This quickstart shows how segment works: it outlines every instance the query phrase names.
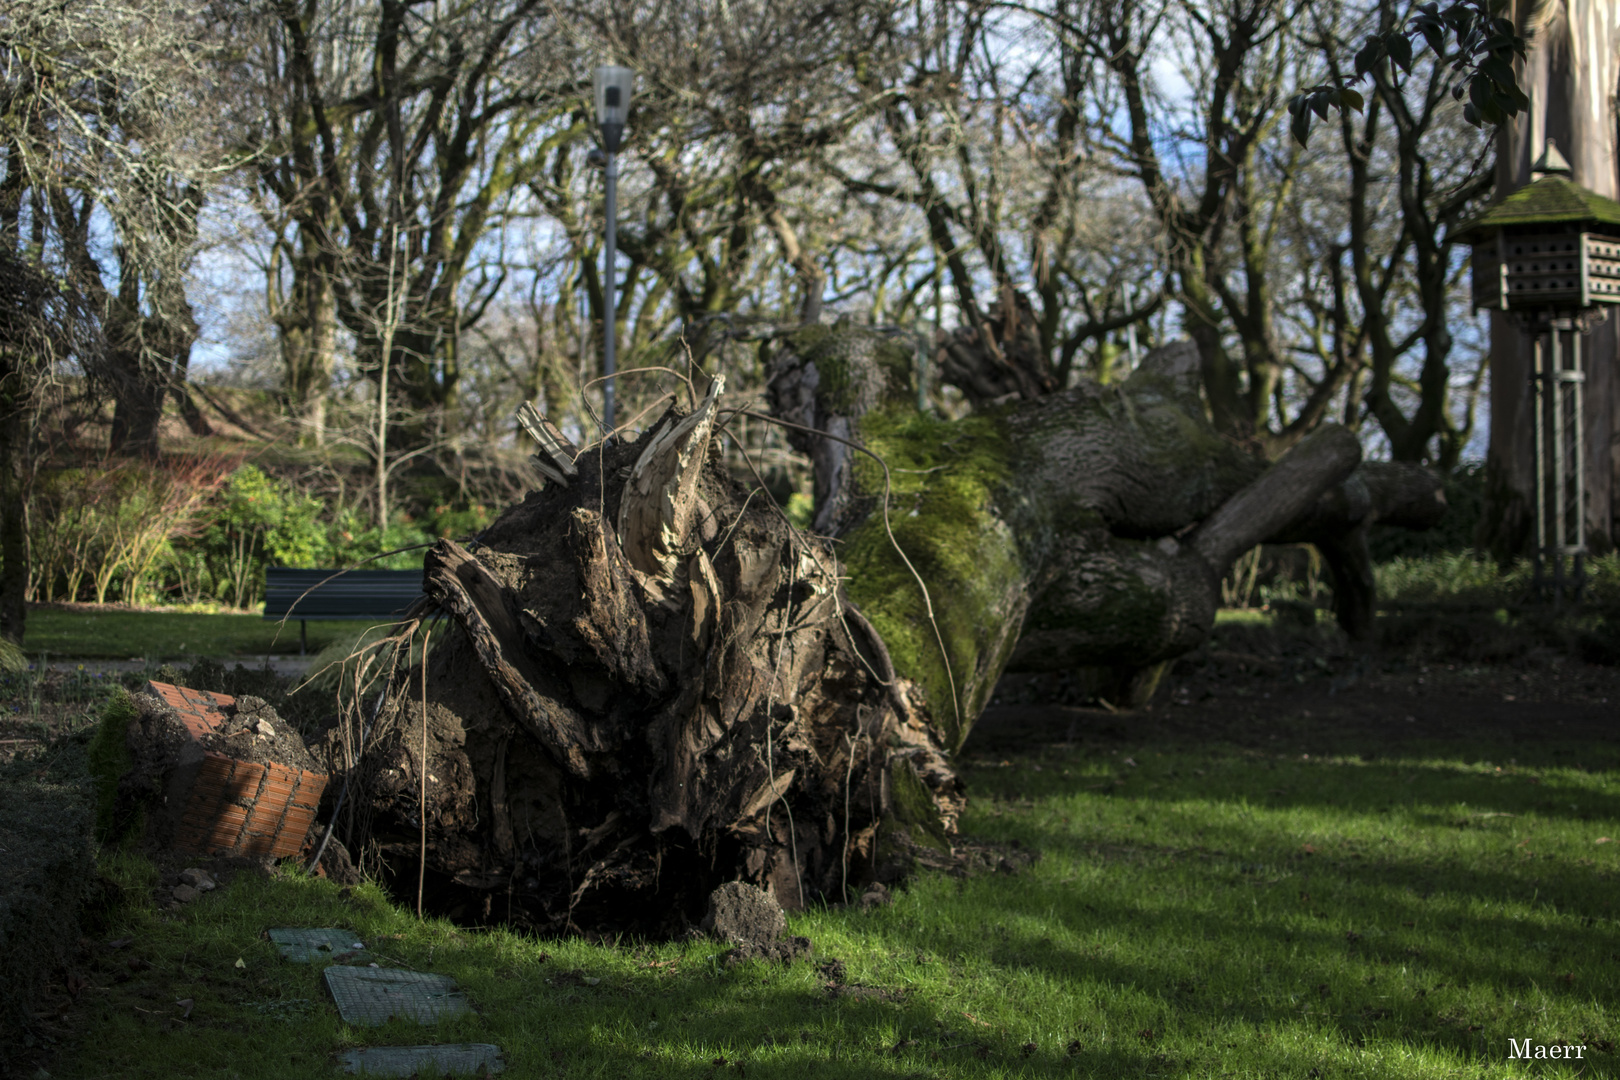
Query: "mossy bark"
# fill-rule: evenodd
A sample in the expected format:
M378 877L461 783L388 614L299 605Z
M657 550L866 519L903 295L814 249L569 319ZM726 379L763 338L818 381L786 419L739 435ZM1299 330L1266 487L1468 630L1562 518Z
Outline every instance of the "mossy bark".
M1364 581L1354 543L1341 539L1378 510L1393 516L1399 506L1416 520L1437 506L1434 479L1409 469L1373 475L1373 486L1398 496L1372 507L1353 436L1329 425L1271 479L1267 462L1213 430L1199 400L1195 351L1175 347L1155 354L1123 384L1106 387L1087 382L1064 392L1011 402L950 424L916 414L896 393L851 426L889 469L862 460L844 502L865 512L839 536L851 595L884 636L901 674L918 682L946 747L960 748L1002 671L1097 669L1132 704L1150 696L1168 660L1198 645L1213 625L1221 578L1234 556L1277 533L1324 543L1347 584ZM1371 593L1346 590L1342 617L1357 631L1370 624ZM1244 514L1213 525L1222 509L1242 492L1250 492ZM881 513L885 482L889 515Z

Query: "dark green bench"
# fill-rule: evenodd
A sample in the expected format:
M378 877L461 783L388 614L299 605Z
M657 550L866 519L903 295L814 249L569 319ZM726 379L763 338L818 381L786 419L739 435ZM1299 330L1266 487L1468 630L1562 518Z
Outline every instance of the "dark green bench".
M271 566L267 571L264 617L268 619L296 618L300 620L300 654L307 652L307 619L384 620L401 617L422 595L422 572L418 570L367 570L299 569Z

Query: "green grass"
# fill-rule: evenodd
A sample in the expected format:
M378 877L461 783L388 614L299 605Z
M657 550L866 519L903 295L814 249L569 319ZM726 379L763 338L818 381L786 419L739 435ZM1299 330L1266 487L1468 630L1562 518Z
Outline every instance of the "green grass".
M1379 600L1386 603L1461 603L1492 606L1510 606L1523 603L1530 593L1533 580L1533 564L1523 559L1503 571L1485 554L1468 550L1417 557L1394 558L1375 567ZM1620 605L1620 552L1586 560L1586 600L1599 605Z
M1049 747L1006 761L968 761L968 833L1036 849L1044 856L1028 872L964 880L926 875L877 910L819 910L791 917L791 930L814 940L814 962L723 968L716 944L546 941L414 920L368 884L346 900L326 881L244 876L169 918L149 907L150 864L118 854L106 866L132 899L101 936L135 938L91 978L78 1045L49 1066L53 1077L303 1077L328 1074L333 1053L352 1045L486 1040L504 1048L512 1077L1071 1077L1517 1077L1613 1075L1620 1060L1620 841L1620 795L1620 748L1518 745L1425 751L1397 759L1258 753L1222 748ZM280 963L260 933L272 925L344 926L376 946L384 963L449 973L468 991L480 1014L427 1031L401 1022L380 1030L342 1025L313 969ZM1585 1044L1582 1063L1511 1061L1508 1039ZM831 996L819 964L835 958L866 995ZM196 1002L184 1023L174 1000Z
M28 612L23 649L31 660L43 652L56 656L113 659L145 658L157 660L183 660L192 658L274 654L299 654L299 621L280 622L246 614L204 614L126 611L67 611L39 609ZM308 624L308 647L312 653L367 625L359 621L311 620Z

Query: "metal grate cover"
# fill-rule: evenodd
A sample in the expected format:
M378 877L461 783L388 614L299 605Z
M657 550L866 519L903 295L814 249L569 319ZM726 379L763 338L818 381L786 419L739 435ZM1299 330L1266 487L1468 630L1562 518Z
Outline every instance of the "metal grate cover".
M324 969L325 980L343 1018L348 1023L364 1026L380 1026L394 1016L426 1024L472 1012L465 995L457 991L455 981L448 976L391 969L332 965Z
M268 931L269 939L276 944L283 958L293 963L308 963L316 961L345 960L364 955L364 946L352 931L329 928L273 928Z
M349 1074L408 1077L419 1074L427 1065L435 1066L441 1075L470 1074L483 1070L487 1075L501 1072L504 1068L498 1047L491 1044L453 1044L440 1046L374 1047L351 1049L339 1055L338 1060Z

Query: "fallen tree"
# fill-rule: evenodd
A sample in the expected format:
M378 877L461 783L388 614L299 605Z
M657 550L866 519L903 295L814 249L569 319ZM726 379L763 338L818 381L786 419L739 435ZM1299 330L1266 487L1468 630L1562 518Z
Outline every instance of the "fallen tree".
M1170 660L1210 632L1224 572L1236 556L1267 539L1319 542L1335 575L1341 620L1354 633L1370 627L1372 593L1364 530L1374 520L1429 523L1443 508L1436 482L1416 469L1363 465L1355 436L1325 426L1272 465L1217 435L1204 417L1191 346L1160 349L1125 384L1056 390L1037 376L978 381L1016 389L952 423L916 411L909 348L869 329L810 325L766 346L773 414L815 463L816 513L811 532L796 531L765 494L729 475L713 445L730 418L720 377L636 440L575 449L540 417L526 418L550 482L509 509L469 548L443 540L427 555L424 584L439 623L427 625L426 658L393 679L376 715L342 726L336 753L357 787L350 835L407 891L420 880L432 906L468 921L502 919L536 927L676 932L697 918L715 884L740 878L767 887L789 908L950 861L964 793L950 765L1003 670L1098 669L1121 699L1144 700ZM1009 352L956 341L954 364L1009 364Z

